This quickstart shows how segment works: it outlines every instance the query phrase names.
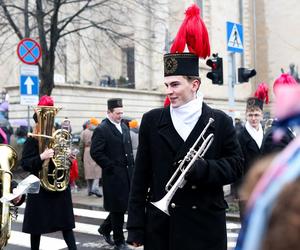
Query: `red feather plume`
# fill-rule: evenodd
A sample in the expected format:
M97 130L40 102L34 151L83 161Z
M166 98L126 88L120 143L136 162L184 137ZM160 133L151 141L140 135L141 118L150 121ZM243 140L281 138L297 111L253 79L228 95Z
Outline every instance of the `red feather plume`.
M172 53L183 53L186 45L187 45L189 52L195 54L201 58L205 58L210 55L210 46L208 32L205 25L200 16L200 11L199 7L195 4L193 4L186 10L185 15L186 15L184 20L176 36L170 51Z
M168 96L167 95L164 101L164 108L168 107L170 104L170 100Z
M269 103L269 99L268 92L269 88L267 84L265 83L260 83L258 86L258 87L254 95L255 97L264 102L267 104Z
M297 82L294 77L287 73L285 73L281 74L277 79L275 79L273 86L273 90L276 95L276 90L278 87L278 86L295 85L297 84Z

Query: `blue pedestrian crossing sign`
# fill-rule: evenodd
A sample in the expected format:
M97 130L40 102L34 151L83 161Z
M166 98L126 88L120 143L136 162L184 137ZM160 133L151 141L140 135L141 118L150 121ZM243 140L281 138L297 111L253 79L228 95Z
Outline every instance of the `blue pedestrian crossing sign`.
M243 27L242 25L237 23L227 22L227 50L232 52L243 53L244 49L243 42Z
M39 74L38 66L36 65L23 65L21 66L20 75L20 104L23 105L37 105L38 101L39 91L39 78L38 74Z

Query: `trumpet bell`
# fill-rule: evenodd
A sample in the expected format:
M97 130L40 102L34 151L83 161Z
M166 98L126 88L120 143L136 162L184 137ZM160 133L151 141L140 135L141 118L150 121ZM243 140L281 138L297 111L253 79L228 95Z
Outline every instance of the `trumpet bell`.
M156 202L151 202L152 206L153 205L169 216L170 216L168 209L168 204L170 203L166 202L165 196L164 198Z

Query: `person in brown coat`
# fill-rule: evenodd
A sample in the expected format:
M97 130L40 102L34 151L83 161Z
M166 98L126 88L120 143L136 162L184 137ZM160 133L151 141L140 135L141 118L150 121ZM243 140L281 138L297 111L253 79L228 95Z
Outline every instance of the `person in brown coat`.
M90 154L91 139L95 129L99 124L99 121L95 118L91 118L88 126L83 132L81 135L81 141L83 144L83 156L84 172L85 178L87 182L88 191L88 195L90 196L94 194L98 197L102 197L102 194L100 193L99 186L99 180L101 177L101 169L99 165L93 160Z

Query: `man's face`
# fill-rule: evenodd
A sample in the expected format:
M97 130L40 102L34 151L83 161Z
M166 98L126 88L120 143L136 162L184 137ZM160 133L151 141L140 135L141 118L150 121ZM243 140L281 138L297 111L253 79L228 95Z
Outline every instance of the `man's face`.
M196 98L196 93L199 87L199 82L198 80L194 80L190 82L185 78L182 76L168 76L164 78L166 89L166 93L170 100L171 104L173 108L179 107L183 105Z
M246 118L250 125L254 128L258 130L259 129L259 125L262 119L263 119L263 115L261 110L259 109L253 109L255 110L250 110L246 112Z
M123 107L117 107L119 108L114 108L112 112L110 111L108 111L108 115L110 119L116 123L120 123L123 115Z

